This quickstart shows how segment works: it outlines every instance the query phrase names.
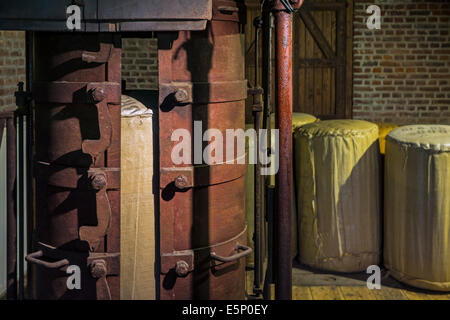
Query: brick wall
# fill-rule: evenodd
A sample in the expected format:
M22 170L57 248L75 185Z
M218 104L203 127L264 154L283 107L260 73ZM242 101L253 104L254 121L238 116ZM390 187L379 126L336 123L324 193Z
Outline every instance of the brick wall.
M450 123L450 1L402 0L355 0L354 13L354 38L353 46L354 62L353 66L354 78L353 111L354 118L392 122L400 124L417 123ZM369 30L365 24L369 16L366 12L367 7L372 4L379 5L382 14L381 30Z
M157 39L148 39L126 38L122 38L122 77L126 82L127 89L137 89L158 90L158 67L157 62L158 58L157 47Z
M158 90L157 46L156 39L146 39L124 38L122 43L123 49L122 74L124 80L126 80L128 89L139 89ZM17 89L17 83L21 81L25 82L25 33L18 31L0 31L0 108L15 108L15 102L14 93Z
M17 31L0 31L0 110L9 110L15 108L15 101L14 92L17 91L17 85L20 81L25 82L25 33Z

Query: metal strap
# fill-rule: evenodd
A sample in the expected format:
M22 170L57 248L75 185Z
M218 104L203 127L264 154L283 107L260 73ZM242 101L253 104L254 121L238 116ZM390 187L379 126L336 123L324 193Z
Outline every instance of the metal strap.
M160 187L163 189L174 183L177 188L182 189L206 186L215 185L235 180L245 175L247 169L247 165L238 163L239 158L228 163L224 163L213 165L203 165L183 167L160 168Z
M120 168L82 168L68 167L54 164L50 164L46 162L37 161L35 164L35 171L39 179L44 179L47 184L52 186L70 189L93 190L89 180L90 175L99 171L105 174L106 178L106 190L116 190L120 189Z
M64 104L81 103L92 103L96 104L95 92L102 92L105 102L113 104L121 104L121 84L113 82L72 82L57 81L53 82L33 82L33 98L37 103L44 102Z

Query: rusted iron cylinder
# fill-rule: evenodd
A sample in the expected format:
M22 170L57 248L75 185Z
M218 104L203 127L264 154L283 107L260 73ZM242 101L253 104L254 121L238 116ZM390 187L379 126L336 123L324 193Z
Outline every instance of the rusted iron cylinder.
M275 266L276 270L276 299L291 299L292 291L292 273L291 240L292 167L292 106L293 102L292 79L292 15L283 10L275 10L276 30L276 55L277 59L276 63L277 71L276 77L277 126L279 129L279 169L276 179L276 211L275 215L276 231L276 262Z
M7 300L13 300L17 299L17 224L16 201L16 164L17 160L16 133L15 118L13 113L12 113L6 117L6 123L7 133L6 137L7 141Z
M245 202L244 182L246 166L242 164L224 164L219 161L215 164L174 164L171 158L172 150L180 141L171 141L172 133L177 129L186 129L195 140L208 129L217 129L225 139L227 129L245 129L245 102L247 91L244 68L244 50L240 28L241 18L245 10L240 1L213 1L213 17L205 31L159 34L159 65L160 99L159 123L160 131L160 189L161 299L243 299L245 295L245 256L252 251L246 245ZM192 161L201 159L206 143L193 142ZM181 102L173 98L173 94L181 89L186 91ZM194 121L201 121L203 131L195 134ZM234 159L245 157L245 151L238 155L235 151ZM227 150L224 144L224 157Z
M38 299L119 299L120 205L120 109L121 59L120 38L114 34L98 34L36 33L35 62L33 93L35 104L36 151L35 162L36 186L36 229L34 241L34 254L28 256L27 260L36 265L35 293ZM69 265L79 266L81 273L81 288L68 288L66 271ZM102 265L102 274L96 272L98 265ZM57 263L47 264L49 260Z

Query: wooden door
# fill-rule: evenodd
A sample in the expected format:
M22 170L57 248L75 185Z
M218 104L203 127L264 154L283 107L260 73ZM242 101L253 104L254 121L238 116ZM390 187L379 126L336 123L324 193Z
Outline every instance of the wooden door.
M319 2L311 0L306 0L302 7L294 16L294 29L293 33L294 41L293 55L294 59L293 63L294 73L293 85L294 93L294 112L303 112L315 115L322 119L351 118L352 114L352 21L353 1L338 0L340 1L323 0Z

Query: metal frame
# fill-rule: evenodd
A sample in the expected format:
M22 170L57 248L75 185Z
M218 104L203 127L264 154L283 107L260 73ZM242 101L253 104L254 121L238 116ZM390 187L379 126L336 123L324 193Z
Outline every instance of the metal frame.
M0 30L55 31L69 31L66 26L67 16L66 12L68 5L77 4L82 8L82 18L81 29L77 32L117 32L142 31L203 30L206 26L206 22L212 18L212 0L198 0L194 1L188 0L141 0L137 1L131 0L86 0L82 1L62 0L23 0L19 1L1 1L0 6Z

